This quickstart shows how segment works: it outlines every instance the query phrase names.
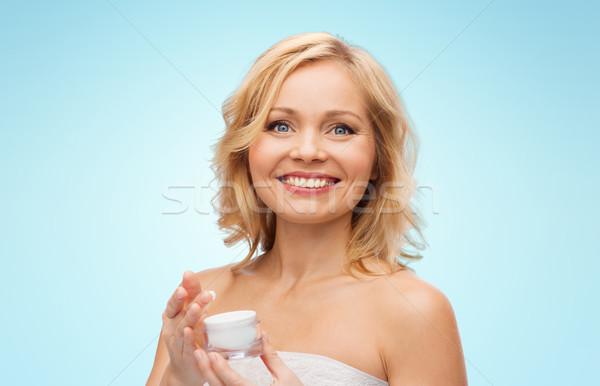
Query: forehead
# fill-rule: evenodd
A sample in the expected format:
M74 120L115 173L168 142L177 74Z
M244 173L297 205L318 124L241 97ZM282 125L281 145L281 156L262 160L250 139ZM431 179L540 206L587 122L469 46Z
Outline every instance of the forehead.
M330 60L325 60L316 62L304 64L293 71L283 82L274 106L286 106L308 114L317 113L328 110L349 110L364 118L366 114L365 104L360 91L343 64Z

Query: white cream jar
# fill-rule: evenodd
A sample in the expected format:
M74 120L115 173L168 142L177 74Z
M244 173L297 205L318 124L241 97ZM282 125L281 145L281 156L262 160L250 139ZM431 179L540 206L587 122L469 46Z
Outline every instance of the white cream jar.
M205 347L207 352L215 352L220 354L226 359L240 359L262 355L263 351L262 340L260 328L260 322L256 317L256 312L249 310L243 310L223 313L211 316L204 319L204 331Z

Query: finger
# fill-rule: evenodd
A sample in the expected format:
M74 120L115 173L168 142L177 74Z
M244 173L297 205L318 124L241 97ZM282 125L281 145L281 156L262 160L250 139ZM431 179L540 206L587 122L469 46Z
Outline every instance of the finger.
M243 385L252 385L252 383L244 379L229 366L226 361L222 356L215 353L209 353L208 355L211 361L214 372L220 379L226 385L234 385L238 386Z
M194 272L190 271L185 271L183 277L182 285L188 293L190 299L194 299L201 291L201 288L199 280L197 276Z
M186 337L186 328L191 328L193 333L193 328L196 322L200 315L200 307L197 303L193 303L185 312L183 311L180 313L184 316L180 319L173 333L174 337L173 341L174 351L182 353L184 352Z
M199 349L194 351L194 356L201 372L206 381L211 386L224 386L224 384L215 373L213 370L212 365L208 357L208 355L203 349Z
M195 341L195 337L194 330L190 327L184 327L183 332L183 345L182 350L183 358L188 359L186 360L192 359L194 354L194 350L198 348Z
M172 319L183 309L184 302L187 296L187 292L183 287L178 287L173 294L169 300L164 314L167 318Z
M199 313L202 318L206 317L206 311L208 307L215 297L215 292L211 290L209 291L204 291L197 296L196 297L189 306L188 309L189 311L193 305L196 304L199 306ZM198 322L199 318L194 317L188 325L193 326Z
M190 306L187 310L185 316L181 322L181 329L187 326L191 327L195 327L201 315L202 311L202 306L195 302L190 305Z
M263 342L263 354L260 356L266 366L273 376L276 381L281 381L289 376L293 373L291 371L279 356L277 352L270 343L267 335L263 330L262 334Z
M186 327L196 328L200 320L206 318L206 309L212 300L213 297L209 291L205 291L205 293L198 295L185 311L180 311L181 318L177 319L178 321L173 333L174 337L172 341L175 352L184 352L184 347L185 333L184 331ZM201 337L201 345L204 346L204 339Z

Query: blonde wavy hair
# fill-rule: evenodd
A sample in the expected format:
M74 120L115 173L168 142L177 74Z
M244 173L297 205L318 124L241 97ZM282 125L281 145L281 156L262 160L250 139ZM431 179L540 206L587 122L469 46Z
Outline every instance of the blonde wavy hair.
M366 268L364 258L374 257L387 263L389 273L408 267L405 262L423 257L418 252L411 253L406 248L424 249L426 244L421 231L424 221L410 201L415 189L413 176L416 159L416 138L409 125L396 89L384 70L367 52L328 33L306 33L289 37L278 42L257 58L239 87L224 102L222 112L226 126L224 135L214 146L215 155L212 161L212 169L221 186L212 203L219 214L217 225L228 234L223 242L229 247L245 239L250 250L245 258L231 268L235 270L248 265L260 247L265 253L274 247L276 216L259 198L254 190L248 168L248 149L264 129L269 112L275 101L284 80L300 65L322 60L335 60L343 65L362 93L375 135L377 179L370 182L363 198L352 212L351 235L347 248L344 268L348 273L359 272L376 275L382 273ZM408 234L411 230L416 231L423 244Z

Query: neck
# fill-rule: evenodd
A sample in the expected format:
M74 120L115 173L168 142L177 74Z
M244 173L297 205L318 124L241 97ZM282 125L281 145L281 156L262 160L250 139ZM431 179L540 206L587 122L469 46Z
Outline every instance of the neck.
M290 223L278 216L276 226L276 236L273 248L265 255L264 269L275 279L292 284L302 281L308 281L343 274L343 262L350 233L351 212L347 215L323 224L312 224Z

